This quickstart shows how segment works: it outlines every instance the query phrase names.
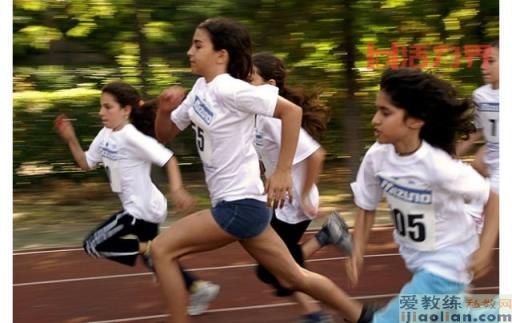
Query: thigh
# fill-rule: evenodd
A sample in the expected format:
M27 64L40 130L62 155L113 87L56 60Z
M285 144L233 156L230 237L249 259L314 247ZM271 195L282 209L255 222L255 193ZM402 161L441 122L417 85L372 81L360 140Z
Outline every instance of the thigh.
M203 210L182 218L174 223L166 230L161 232L154 240L153 246L160 249L167 254L173 255L174 259L190 253L212 250L219 248L236 240L234 237L228 234L217 224L209 210Z
M130 223L133 217L123 210L122 210L115 213L109 218L95 228L84 240L90 242L94 241L96 245L97 244L109 239L113 239L125 235L132 233L132 229Z
M284 243L281 239L275 232L271 226L269 226L259 235L257 237L246 240L241 240L240 243L255 260L279 278L301 275L302 273L302 269L295 261Z

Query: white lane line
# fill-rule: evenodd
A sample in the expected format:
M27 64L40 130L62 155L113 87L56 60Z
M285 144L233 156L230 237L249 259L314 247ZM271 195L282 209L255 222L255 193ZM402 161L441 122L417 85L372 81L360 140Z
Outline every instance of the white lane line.
M94 280L113 279L120 278L124 278L148 275L153 275L149 272L144 273L124 274L115 275L95 276L89 277L75 278L56 280L38 281L34 282L20 283L13 284L13 287L18 287L51 284L66 283L83 281ZM245 264L224 266L209 267L191 268L193 269L187 268L187 270L192 272L197 271L207 271L218 270L235 269L251 267L255 267L256 265L254 262L249 264ZM318 258L314 259L306 260L306 262L316 262L329 261L345 259L348 257L331 257L329 258ZM396 256L400 255L397 253L389 253L391 254L373 255L367 255L363 258L385 257Z
M46 250L31 251L23 252L25 251L15 252L14 251L13 256L20 256L29 255L40 254L53 253L66 252L79 251L83 251L83 248L70 248L66 249Z
M267 304L250 306L234 307L214 309L207 310L205 313L231 312L248 310L261 309L273 308L291 306L298 305L293 302L286 302L288 303ZM151 319L164 318L170 316L167 314L158 314L160 315L141 316L137 317L121 318L112 320L90 321L87 323L104 323L127 322L141 320L147 320ZM385 298L390 298L394 297L398 295L398 293L392 293L388 294L384 294L368 295L361 296L351 297L352 299L363 300ZM480 290L486 290L499 289L499 286L491 286L487 287L472 288L473 291Z
M52 284L66 283L93 280L114 279L119 278L138 277L136 276L153 275L149 272L144 273L124 274L98 276L75 278L56 280L39 281L23 283L17 283L13 284L13 287L19 287L39 285ZM225 269L238 269L243 268L254 267L257 265L254 263L245 264L224 266L207 267L191 268L187 268L187 271L193 272L198 271L227 270ZM340 260L347 259L346 255L341 257L315 258L306 260L306 262L318 262ZM400 253L390 253L386 254L381 254L365 255L364 258L376 258L387 257L400 256ZM499 248L494 248L494 250L499 250Z

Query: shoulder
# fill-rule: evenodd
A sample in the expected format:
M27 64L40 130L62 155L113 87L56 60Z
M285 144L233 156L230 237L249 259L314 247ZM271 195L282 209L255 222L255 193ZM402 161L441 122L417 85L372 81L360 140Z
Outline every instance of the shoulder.
M365 155L366 156L375 156L373 155L379 156L387 154L394 149L392 144L382 144L378 142L374 142L367 151Z
M488 84L487 84L480 87L473 91L473 99L478 101L483 99L492 92L492 89L490 85Z
M427 145L427 152L425 158L429 169L429 173L434 181L449 181L454 179L460 174L460 170L466 166L470 167L469 165L465 165L462 161L456 159L443 150L442 149L430 146L428 143L424 143Z
M123 128L123 136L126 141L131 143L138 142L147 138L153 138L151 137L146 135L141 132L130 123Z

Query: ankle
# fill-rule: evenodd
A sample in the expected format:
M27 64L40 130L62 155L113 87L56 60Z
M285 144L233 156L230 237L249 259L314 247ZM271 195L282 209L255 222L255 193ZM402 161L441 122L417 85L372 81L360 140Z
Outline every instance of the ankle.
M149 241L145 242L145 248L143 253L141 254L144 256L149 256L151 253L151 248L152 240L147 240Z

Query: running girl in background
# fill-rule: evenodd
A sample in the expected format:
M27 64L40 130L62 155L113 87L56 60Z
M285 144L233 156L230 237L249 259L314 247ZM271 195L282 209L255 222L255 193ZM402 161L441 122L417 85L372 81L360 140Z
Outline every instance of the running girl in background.
M303 269L296 263L285 245L269 224L272 212L266 206L268 191L268 203L275 207L282 206L285 200L293 196L291 169L297 143L301 120L301 108L278 95L277 88L270 86L254 86L247 83L252 69L251 50L251 40L245 27L231 20L219 18L203 21L195 31L188 54L193 74L201 76L186 97L183 87L174 86L165 91L160 98L167 106L160 105L156 120L156 132L158 140L166 142L190 125L194 127L198 152L202 160L213 209L204 210L182 218L155 239L152 251L159 280L171 314L170 319L176 322L189 322L186 313L186 295L177 260L184 255L219 248L237 240L256 261L262 264L275 276L282 285L290 289L303 291L342 313L351 322L356 322L364 311L362 305L352 300L331 281L323 276ZM260 178L259 161L253 144L255 115L259 114L282 119L281 149L275 172L267 179L265 190Z
M302 244L298 243L313 219L317 217L319 204L319 192L316 184L322 169L325 156L325 151L318 142L327 125L329 113L329 109L319 101L316 93L309 96L297 89L293 89L286 85L286 72L283 62L275 56L267 53L253 54L253 71L251 75L251 84L256 85L270 84L279 88L279 95L303 108L302 126L300 130L298 143L292 166L293 188L294 201L286 201L283 207L274 210L271 222L271 226L284 242L297 263L304 268L304 259L308 258L315 252L327 244L333 243L346 254L351 254L351 239L347 226L341 217L334 212L314 237ZM281 148L281 120L257 114L256 119L256 133L255 146L264 167L266 177L270 176L275 170ZM257 271L258 277L265 283L273 285L276 290L275 295L283 297L292 296L301 307L303 316L301 322L305 323L322 322L326 323L332 321L328 314L323 312L320 306L305 294L285 288L279 282L264 266L258 264Z
M376 101L377 111L372 120L377 141L367 152L360 167L356 180L352 185L356 205L360 208L353 235L353 254L348 263L349 275L353 282L357 282L370 230L374 222L375 210L381 198L385 194L395 225L394 238L407 267L413 274L413 279L401 288L400 294L462 294L470 281L483 275L490 269L493 251L497 240L499 219L498 196L487 181L471 167L453 158L456 138L459 132L467 132L471 126L467 113L470 106L468 102L457 100L455 91L450 84L419 70L408 69L386 70L382 77ZM484 204L485 221L480 241L472 218L465 213L465 203ZM399 322L399 297L375 313L373 322Z
M485 146L480 148L475 157L473 165L482 175L490 178L491 186L499 193L499 41L491 42L491 46L485 50L484 55L487 59L483 61L481 68L483 77L486 85L480 87L473 92L473 101L476 107L475 116L475 124L477 131L469 136L468 140L459 143L457 147L457 156L461 157L481 138L485 138Z
M499 42L494 40L484 53L484 59L481 66L482 75L486 85L480 87L473 92L473 100L475 107L475 124L477 131L469 135L467 140L459 142L456 149L457 157L461 158L475 143L483 138L485 139L485 145L479 148L471 165L483 176L489 177L491 185L496 192L499 193ZM473 204L466 205L467 212L474 217L478 231L481 232L483 224L482 211L482 205Z
M95 167L98 163L102 162L108 174L112 191L118 194L122 204L122 208L94 230L84 241L84 249L90 256L103 257L130 266L135 266L137 258L141 256L146 266L153 271L152 262L150 256L151 242L158 234L159 224L165 220L167 215L167 199L152 182L150 176L151 163L166 168L169 179L170 198L176 208L183 211L193 208L195 201L183 187L177 160L173 153L155 140L153 127L155 114L153 100L143 105L137 90L128 84L121 82L112 82L103 87L100 102L101 106L99 113L103 126L85 153L82 149L71 122L62 114L55 119L55 129L68 145L75 160L81 169L87 171ZM191 299L206 298L196 296L207 294L217 294L218 286L198 280L181 268L182 276L191 292ZM130 234L138 238L125 238Z

